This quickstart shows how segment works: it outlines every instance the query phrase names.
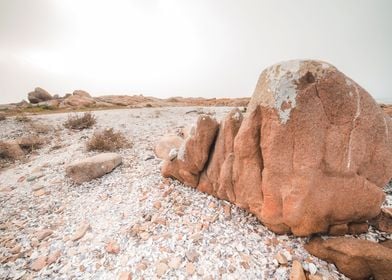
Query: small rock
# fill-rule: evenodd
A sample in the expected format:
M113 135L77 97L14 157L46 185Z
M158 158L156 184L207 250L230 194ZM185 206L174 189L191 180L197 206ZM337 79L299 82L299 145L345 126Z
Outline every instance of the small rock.
M153 207L157 209L160 209L161 207L161 202L160 201L156 201L155 203L154 201Z
M168 265L162 262L159 262L156 268L156 273L158 277L162 277L166 272L169 268Z
M189 262L188 262L186 266L186 271L187 275L191 276L192 275L195 273L195 267L193 263Z
M30 268L31 270L35 271L39 271L47 265L47 257L45 256L40 256L31 263Z
M60 250L56 250L52 252L51 252L48 257L47 260L48 265L49 265L56 262L59 257L60 257L61 253L61 251Z
M130 272L126 272L124 271L120 273L118 280L132 280L131 274Z
M12 191L12 188L8 186L0 188L0 192L8 192Z
M46 194L46 193L45 189L42 188L38 190L33 192L33 195L37 197L41 196Z
M33 191L37 191L43 188L43 186L41 185L34 185L32 188Z
M225 219L230 219L231 217L231 206L229 204L225 203L223 207L224 211Z
M20 244L15 245L12 249L11 247L10 252L12 254L17 254L21 251L21 247L22 248Z
M295 260L294 260L292 264L292 266L290 274L290 280L306 280L305 274L301 264L299 261Z
M181 263L181 258L179 257L175 257L171 258L168 264L170 268L174 269L178 269L180 267Z
M279 252L279 253L276 254L275 258L278 262L281 266L282 265L286 266L288 263L288 261L284 254L283 254Z
M89 228L90 228L90 224L87 222L85 221L81 223L79 227L76 231L70 238L73 241L75 241L83 237Z
M106 246L105 247L106 251L109 253L114 254L118 254L120 252L120 248L116 241L114 240L110 240Z
M315 264L311 263L309 263L308 266L309 271L311 275L312 275L316 274L317 270L317 268Z
M199 255L196 251L192 249L192 250L187 251L186 254L186 258L191 262L192 262L196 261L199 256Z
M54 233L53 232L51 229L43 229L39 231L38 231L36 235L37 239L40 241L44 239Z

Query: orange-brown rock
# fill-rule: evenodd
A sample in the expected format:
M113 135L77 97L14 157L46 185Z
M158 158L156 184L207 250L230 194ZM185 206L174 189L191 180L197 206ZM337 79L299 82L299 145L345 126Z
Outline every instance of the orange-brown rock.
M392 233L392 208L383 208L379 215L369 221L369 224L376 228L377 230L389 233Z
M175 152L176 153L184 141L184 139L179 136L170 134L162 137L157 143L154 149L154 151L157 157L163 159L168 160L172 159L176 156Z
M368 279L373 276L376 280L384 280L391 279L392 271L392 250L390 247L370 241L350 238L339 237L339 238L324 240L320 238L312 239L305 247L311 254L326 261L334 263L341 272L351 279Z
M199 118L196 130L182 146L186 158L178 156L176 160L164 162L162 172L164 177L173 177L200 190L229 201L255 214L264 224L277 233L291 232L300 236L327 231L338 225L346 232L350 230L349 225L363 223L379 214L384 197L383 188L392 176L392 121L365 90L330 64L318 61L303 61L295 60L274 65L266 69L261 75L244 119L239 111L234 111L219 125L205 116ZM209 121L209 125L200 126L201 118Z
M191 186L195 187L198 186L200 174L204 167L208 159L210 153L210 149L215 139L219 124L215 119L205 115L201 115L198 119L195 127L191 131L188 137L184 141L178 151L176 158L171 161L165 161L161 171L163 176L167 177L171 176Z

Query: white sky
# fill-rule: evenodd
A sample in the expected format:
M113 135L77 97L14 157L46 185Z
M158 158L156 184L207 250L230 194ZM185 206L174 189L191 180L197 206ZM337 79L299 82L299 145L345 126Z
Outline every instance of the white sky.
M28 92L38 85L52 93L62 95L75 89L85 89L95 96L106 94L140 94L161 97L177 96L238 97L251 96L259 74L267 66L283 60L298 58L312 58L324 60L333 64L368 90L376 99L392 102L392 81L390 68L392 64L392 1L358 0L310 0L292 1L272 0L268 1L254 0L105 0L0 0L0 103L17 102L26 97Z

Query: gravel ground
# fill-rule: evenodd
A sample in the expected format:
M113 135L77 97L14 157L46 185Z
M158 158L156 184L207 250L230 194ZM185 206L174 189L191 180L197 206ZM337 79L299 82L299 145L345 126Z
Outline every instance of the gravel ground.
M93 130L73 131L62 128L62 123L67 119L67 114L32 116L33 123L47 124L50 128L46 135L48 142L44 147L31 153L27 158L0 171L0 279L117 279L121 273L130 273L133 279L260 279L288 279L292 260L299 259L305 269L327 279L348 279L336 271L335 267L308 254L302 247L306 239L285 235L277 236L259 223L255 217L236 207L174 181L161 178L159 170L161 161L154 157L153 146L160 136L195 122L199 111L209 112L220 119L230 111L227 107L187 108L155 108L97 111L97 124ZM75 160L96 154L85 150L85 143L95 130L110 127L123 132L133 143L133 147L119 151L123 158L123 163L111 173L82 185L75 185L65 177L65 165ZM27 134L32 131L31 124L18 122L12 119L1 122L0 139L10 139ZM370 240L391 239L391 235L385 235L371 228L370 232L357 237ZM34 272L35 265L48 256L54 262ZM75 235L84 224L88 230L76 241ZM392 205L392 188L388 188L386 205ZM277 254L284 255L287 264L277 262Z

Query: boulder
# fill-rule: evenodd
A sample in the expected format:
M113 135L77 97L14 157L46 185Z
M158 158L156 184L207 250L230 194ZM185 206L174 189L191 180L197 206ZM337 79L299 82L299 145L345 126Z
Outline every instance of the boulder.
M122 160L121 156L115 153L103 153L81 160L79 160L70 164L66 167L66 175L72 179L76 183L80 184L102 176L112 171L116 167L121 164Z
M73 93L74 96L84 97L91 98L91 96L88 92L81 90L75 90Z
M173 157L173 156L174 155L170 156L170 153L177 153L181 145L184 141L184 139L176 135L169 134L164 136L160 139L159 140L154 148L154 151L157 157L166 160L168 160Z
M75 95L71 95L63 100L61 104L62 106L60 107L74 107L78 108L85 107L89 107L95 104L96 102L95 100L89 97Z
M25 154L21 147L20 146L17 141L13 140L8 140L10 141L0 141L0 158L5 158L15 160L23 158Z
M341 272L351 279L368 279L372 277L377 280L384 280L391 279L392 271L392 250L390 247L370 241L343 237L325 240L319 238L312 239L308 244L305 244L305 249L311 254L326 261L334 263Z
M30 103L35 104L53 99L53 97L45 90L39 87L38 87L32 92L28 93L28 99Z
M200 174L204 167L209 157L211 145L213 144L219 124L216 120L206 115L200 115L195 126L191 131L188 137L183 142L179 149L176 157L172 160L166 160L163 164L161 171L164 177L173 177L191 186L195 187L198 185Z
M392 176L392 121L365 90L333 66L325 62L310 60L294 60L273 65L262 72L244 118L238 110L232 112L220 125L203 116L209 122L200 127L200 117L195 131L182 146L176 160L166 160L163 165L162 176L175 178L200 190L231 202L255 214L267 227L278 233L291 232L298 236L305 236L315 233L327 232L331 229L334 233L363 230L365 226L349 226L363 223L379 214L384 197L383 189Z

